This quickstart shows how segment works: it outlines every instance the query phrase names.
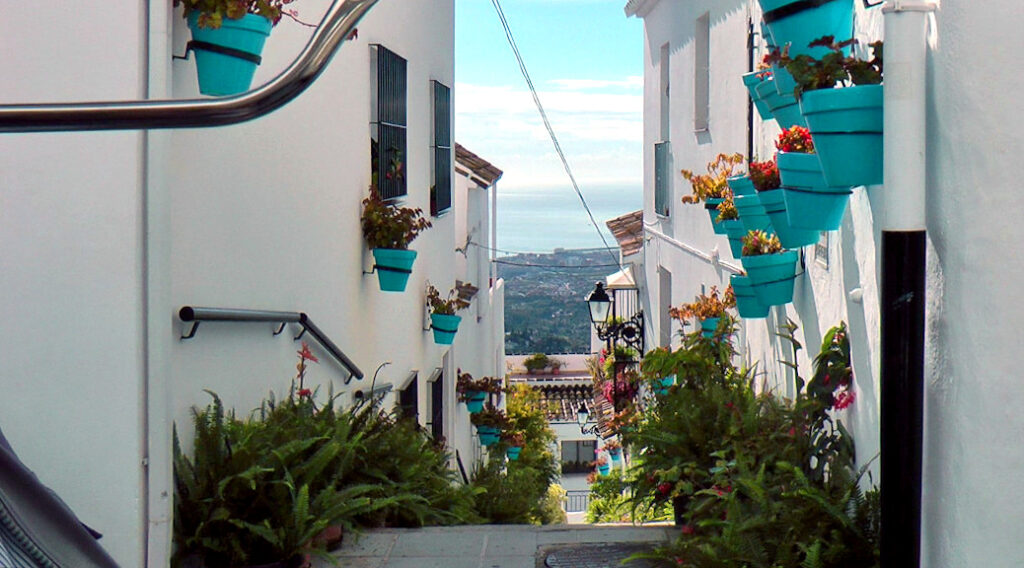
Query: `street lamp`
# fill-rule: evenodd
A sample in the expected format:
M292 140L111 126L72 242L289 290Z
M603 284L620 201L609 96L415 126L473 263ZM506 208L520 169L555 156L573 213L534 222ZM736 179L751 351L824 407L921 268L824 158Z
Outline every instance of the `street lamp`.
M597 327L607 324L612 302L612 300L604 289L603 284L599 281L590 295L586 298L590 312L592 324Z
M589 420L589 412L586 403L581 403L577 412L577 421L583 435L596 435L598 432L598 426L596 423L591 427L585 427Z
M630 292L637 294L636 288L623 289L614 288L610 297L600 281L596 283L595 288L586 299L590 313L591 320L598 338L605 342L609 353L614 353L616 346L624 346L633 349L639 355L644 354L644 328L643 313L638 307L638 297L636 303L630 303L628 297L622 299L626 306L617 306L616 298L621 294ZM629 363L617 361L612 376L607 378L613 382L613 401L616 412L622 410L622 402L619 395L621 391L619 383L621 370ZM636 310L626 317L631 305Z

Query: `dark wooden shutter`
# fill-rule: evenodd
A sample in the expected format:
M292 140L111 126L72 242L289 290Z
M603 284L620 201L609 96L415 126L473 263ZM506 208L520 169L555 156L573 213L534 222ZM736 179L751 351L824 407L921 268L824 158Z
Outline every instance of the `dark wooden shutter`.
M431 432L434 439L439 440L444 437L444 376L442 372L431 384Z
M406 60L382 46L375 46L377 73L375 120L378 154L376 170L379 190L382 198L389 199L407 195L406 173L407 151L406 135L407 119L407 64ZM400 170L394 166L397 162L401 164Z
M399 399L399 405L402 416L416 420L418 419L418 377L414 377L405 389L400 392Z
M431 191L431 211L434 216L451 208L452 188L451 169L452 161L450 88L439 82L433 80L434 118L434 163L433 167L434 175Z

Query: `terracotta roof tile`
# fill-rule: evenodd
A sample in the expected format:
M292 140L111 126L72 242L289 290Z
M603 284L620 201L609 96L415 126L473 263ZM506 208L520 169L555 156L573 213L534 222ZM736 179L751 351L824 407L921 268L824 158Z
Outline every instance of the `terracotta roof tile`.
M481 187L486 188L491 186L503 175L502 171L490 163L456 142L455 151L456 171L464 175L468 175L471 179Z
M641 251L643 244L643 211L639 210L616 218L606 221L606 225L618 242L623 256L628 256Z

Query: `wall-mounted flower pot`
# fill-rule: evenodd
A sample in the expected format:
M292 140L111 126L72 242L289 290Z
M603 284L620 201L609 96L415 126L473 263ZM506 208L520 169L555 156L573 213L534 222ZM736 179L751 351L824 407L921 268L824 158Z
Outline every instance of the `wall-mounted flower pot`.
M781 95L777 91L773 80L763 82L756 87L759 97L768 104L773 116L781 128L785 130L797 125L806 127L806 122L800 111L800 106L793 95Z
M374 248L372 249L379 286L382 291L395 292L403 292L406 288L414 261L417 255L415 250Z
M761 203L760 196L756 194L739 196L734 199L734 202L741 221L746 231L761 230L770 233L774 232L771 221Z
M722 222L727 232L728 239L731 253L736 260L740 259L742 255L742 239L747 233L741 220L737 219L733 220L727 220Z
M760 117L764 120L771 120L772 116L770 108L765 101L762 101L757 93L756 86L766 79L762 77L763 73L755 72L743 74L742 78L744 86L746 87L753 103Z
M711 219L713 230L715 234L725 235L726 233L724 226L717 219L719 214L717 206L725 200L722 198L708 198L704 205Z
M506 455L510 461L516 461L519 459L522 449L521 447L513 446L506 449Z
M796 81L787 69L773 64L771 67L777 93L784 96L795 96L795 92L797 85Z
M786 212L790 227L800 229L823 231L837 230L841 224L851 190L847 187L829 187L822 172L818 154L788 153L779 153L777 158L782 181Z
M488 447L497 443L500 438L497 428L489 426L477 426L477 431L481 444Z
M833 0L829 1L813 0L760 0L763 13L763 19L769 30L775 45L781 47L790 45L790 55L810 54L817 59L828 52L827 48L809 48L808 44L822 36L833 35L838 42L853 37L853 24L854 6L853 0Z
M718 327L721 318L716 317L714 318L709 318L700 320L701 333L703 337L709 338L713 336Z
M655 381L655 392L660 395L667 395L671 386L675 384L675 375L669 375Z
M775 233L783 247L789 249L794 249L816 243L819 237L819 231L811 229L799 229L791 226L788 217L787 209L783 189L759 192L761 203L770 219Z
M480 391L471 391L467 393L467 400L466 402L468 411L473 415L482 411L487 397L487 393Z
M619 467L621 465L622 457L622 449L620 448L609 449L608 452L612 463L615 467Z
M792 301L794 289L796 266L798 255L796 251L786 251L779 253L773 254L742 257L742 262L757 297L762 303L770 306L775 305L782 305Z
M883 180L883 85L864 85L844 88L813 90L802 94L801 108L808 124L827 184L834 187L852 187L862 185L881 184Z
M431 313L431 327L433 331L434 343L441 345L452 345L462 316Z
M754 291L753 285L747 276L733 275L730 278L736 301L736 306L740 316L749 319L758 319L767 317L770 309L770 306L761 302Z
M611 467L610 464L605 464L599 465L598 468L600 475L603 476L609 475Z
M748 175L740 175L727 178L727 184L733 192L733 196L751 195L755 195L756 191L752 181Z
M194 10L189 15L187 22L193 38L190 47L195 54L200 94L214 96L224 96L242 93L249 90L257 67L260 63L263 46L273 27L269 19L249 13L239 20L223 18L221 27L216 29L201 28L198 24L199 12Z

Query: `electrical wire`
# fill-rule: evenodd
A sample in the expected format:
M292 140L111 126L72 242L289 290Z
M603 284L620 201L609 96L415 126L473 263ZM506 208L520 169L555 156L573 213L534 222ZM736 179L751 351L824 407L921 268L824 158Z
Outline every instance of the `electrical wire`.
M496 264L500 264L512 266L529 267L557 268L570 269L588 269L597 268L618 267L618 264L599 264L577 265L554 265L546 264L524 263L518 263L500 260L496 260L492 261Z
M474 246L487 251L491 251L501 253L508 255L548 255L557 254L554 252L522 251L514 251L490 247L486 245L480 244L469 240L466 245L469 246ZM607 249L601 248L588 248L586 249L564 249L565 252L570 252L584 254L594 252L599 252Z
M575 191L608 252L612 256L616 266L624 270L618 257L608 243L586 201L581 191L540 100L536 89L530 77L522 57L519 51L511 30L500 4L500 0L491 0L504 29L506 36L524 78L549 136Z

